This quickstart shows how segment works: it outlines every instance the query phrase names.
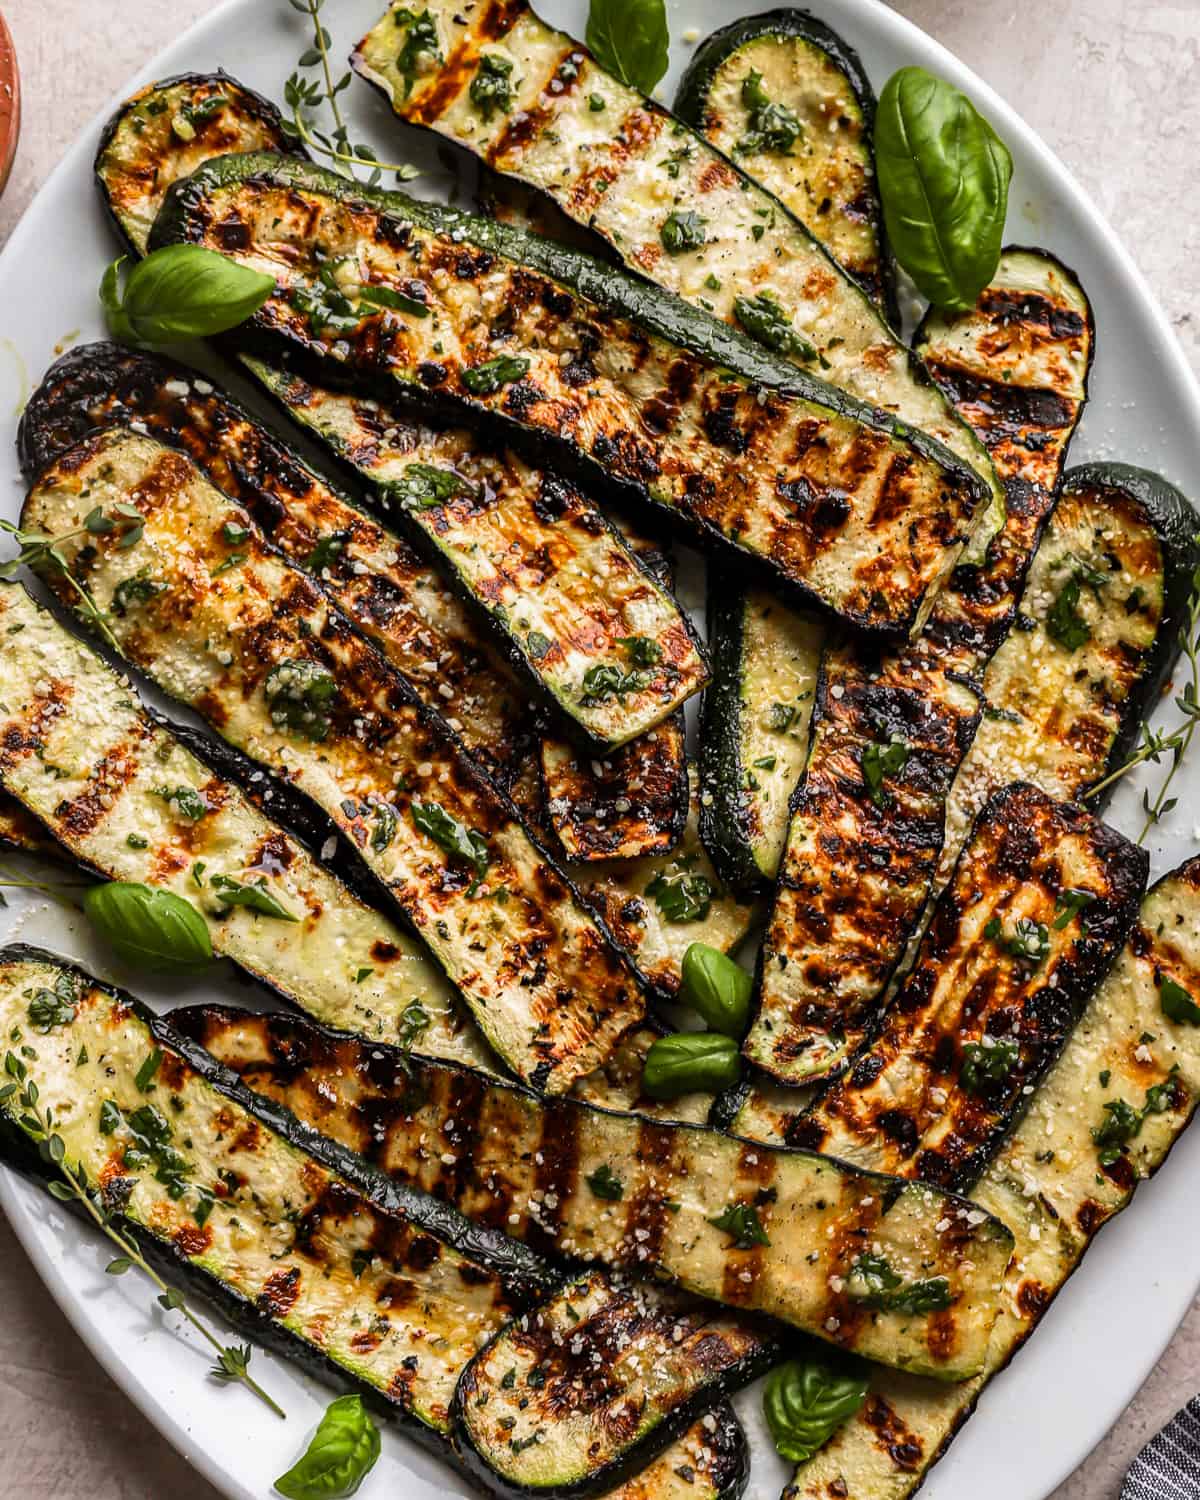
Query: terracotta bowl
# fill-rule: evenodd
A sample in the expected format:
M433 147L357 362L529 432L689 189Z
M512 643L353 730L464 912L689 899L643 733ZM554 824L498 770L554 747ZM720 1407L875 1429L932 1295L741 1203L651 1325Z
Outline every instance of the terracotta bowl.
M15 48L11 34L4 18L0 14L0 192L7 183L15 154L20 128L20 83Z

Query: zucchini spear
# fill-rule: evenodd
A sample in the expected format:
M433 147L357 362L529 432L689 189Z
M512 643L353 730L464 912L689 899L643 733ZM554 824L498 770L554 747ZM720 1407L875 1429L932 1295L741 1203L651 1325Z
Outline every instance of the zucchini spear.
M542 1100L519 1086L324 1031L286 1016L250 1016L212 1006L177 1013L175 1022L261 1091L395 1176L564 1261L605 1266L640 1277L655 1276L744 1313L768 1315L846 1349L948 1379L959 1379L983 1354L994 1313L991 1287L1008 1260L1007 1232L992 1218L964 1220L959 1198L923 1184L907 1186L811 1153L750 1143L704 1127L644 1119L570 1099ZM872 1245L908 1281L919 1282L929 1306L911 1314L856 1293L848 1274Z
M496 223L355 184L301 162L261 155L214 160L171 188L156 222L151 244L206 243L277 277L277 291L236 336L275 360L291 357L329 382L358 383L391 400L401 395L447 413L470 413L663 513L710 544L732 547L806 601L817 601L863 629L909 634L957 554L983 490L977 476L939 444L804 374L746 338L658 291L569 249ZM326 314L330 275L366 292L333 329Z

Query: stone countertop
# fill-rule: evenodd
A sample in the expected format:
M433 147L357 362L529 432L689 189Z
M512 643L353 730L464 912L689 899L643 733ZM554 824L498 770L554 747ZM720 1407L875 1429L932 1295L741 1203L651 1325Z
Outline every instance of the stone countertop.
M1056 8L1024 0L982 6L975 0L896 0L896 8L937 37L1008 99L1070 167L1129 246L1163 305L1195 369L1200 359L1200 215L1187 211L1196 182L1195 141L1200 132L1198 0L1069 0ZM11 1457L0 1473L0 1500L215 1500L215 1493L144 1420L83 1348L0 1217L0 1297L5 1333L0 1356L0 1450ZM22 66L24 125L14 172L0 207L2 241L61 154L102 102L185 24L212 9L207 0L128 0L110 8L79 0L9 0L4 6ZM1125 1468L1139 1447L1200 1385L1200 1303L1195 1305L1147 1383L1110 1434L1051 1500L1115 1500Z

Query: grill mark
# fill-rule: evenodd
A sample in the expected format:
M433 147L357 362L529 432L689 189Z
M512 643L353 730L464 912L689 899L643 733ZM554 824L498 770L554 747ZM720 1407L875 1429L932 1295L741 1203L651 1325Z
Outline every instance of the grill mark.
M636 1269L652 1270L659 1262L671 1213L662 1184L669 1181L674 1167L676 1142L670 1129L647 1119L639 1121L635 1159L645 1179L628 1201L620 1252L623 1261Z
M1087 331L1084 319L1074 310L1060 306L1038 293L995 287L985 288L978 301L978 310L991 317L1003 326L1008 326L1017 321L1044 326L1055 340L1069 340L1081 337Z
M140 768L136 750L153 736L147 726L141 724L137 734L108 751L96 767L89 788L73 799L62 802L55 808L54 820L68 838L80 840L93 834L115 808L123 791L136 777Z
M0 769L11 770L17 767L21 761L41 751L46 736L55 723L66 711L74 695L73 685L68 680L56 679L49 683L49 692L34 698L32 706L26 705L21 713L6 725L0 743Z
M544 1100L539 1116L541 1127L534 1155L529 1209L525 1221L527 1243L543 1253L554 1253L558 1244L568 1204L576 1199L580 1190L579 1169L578 1114L568 1103ZM533 1198L534 1191L542 1194L540 1200ZM546 1194L554 1200L547 1206Z

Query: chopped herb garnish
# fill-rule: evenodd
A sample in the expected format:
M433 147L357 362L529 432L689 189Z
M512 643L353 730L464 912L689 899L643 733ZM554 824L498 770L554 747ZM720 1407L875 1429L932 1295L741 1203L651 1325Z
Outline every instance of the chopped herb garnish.
M319 573L330 567L343 551L350 534L348 530L339 530L319 539L306 560L305 566L311 571Z
M879 807L886 807L890 795L884 785L885 778L898 774L907 766L911 752L907 743L894 735L887 744L872 743L863 748L861 759L861 767L865 784L872 800Z
M291 922L297 922L301 920L286 908L267 887L264 876L253 882L242 882L223 874L217 873L210 878L209 885L218 901L229 907L244 907L262 915Z
M166 801L176 815L193 822L202 819L210 810L209 805L202 794L192 787L180 785L174 788L160 787L154 789L153 795Z
M624 1185L607 1163L603 1163L585 1179L592 1192L596 1197L609 1201L621 1201L624 1191Z
M1046 617L1046 630L1052 639L1069 651L1076 651L1092 638L1091 628L1078 610L1084 577L1080 572L1076 572L1064 583Z
M719 1214L709 1218L707 1222L730 1235L736 1249L748 1249L758 1246L768 1246L772 1243L761 1222L757 1210L753 1205L739 1202L730 1205Z
M276 728L319 742L327 737L332 727L330 710L339 693L336 680L328 669L307 658L282 661L271 669L264 682L264 692L272 722Z
M616 644L623 647L630 662L637 667L648 667L657 664L662 658L662 649L653 639L642 636L616 638Z
M40 987L31 993L27 992L29 997L28 1018L31 1025L43 1035L55 1027L68 1024L74 1019L79 998L77 982L71 974L61 971L55 978L52 988Z
M486 875L490 861L487 843L481 834L465 825L436 803L412 804L411 813L414 826L429 837L448 854L468 864L476 873L468 894L472 894Z
M626 671L613 663L594 664L585 672L582 681L581 704L591 705L603 702L614 696L623 697L629 693L643 690L647 685L646 675L640 671Z
M1012 1039L993 1040L988 1038L982 1041L965 1043L963 1047L963 1063L960 1080L965 1091L971 1094L978 1094L985 1091L988 1083L1001 1081L1007 1078L1019 1060L1020 1054L1019 1043Z
M752 69L742 83L741 99L749 113L747 133L734 145L735 153L742 154L769 152L776 154L788 154L797 139L803 136L803 128L797 115L787 106L771 101L764 87L762 74Z
M646 894L652 896L662 915L669 923L676 924L702 920L707 916L716 892L712 884L704 875L682 873L669 877L660 872L646 887Z
M944 1277L927 1278L906 1283L883 1256L867 1252L858 1257L850 1269L846 1289L852 1298L876 1309L916 1314L948 1308L953 1301L949 1281Z
M167 584L150 578L148 568L142 568L137 574L122 580L115 588L112 595L113 611L120 617L124 617L130 607L136 603L148 601L166 590Z
M135 1077L135 1085L142 1094L148 1091L162 1063L163 1053L159 1048L155 1047L144 1060Z
M669 255L678 255L702 247L707 241L706 222L695 210L677 210L672 212L664 222L660 231L660 242Z
M393 485L393 493L408 508L429 509L439 506L460 495L474 494L474 488L453 471L422 463L413 463L406 466L404 477Z
M1096 898L1094 894L1085 890L1064 890L1059 893L1056 903L1059 914L1052 925L1054 930L1059 931L1063 930L1068 926L1074 915L1093 903Z
M1039 965L1048 957L1050 950L1049 930L1045 924L1026 917L1017 918L1011 934L1006 934L999 917L992 917L984 927L984 935L1010 956Z
M475 395L486 395L494 393L505 385L523 378L529 370L530 359L519 356L500 356L477 366L463 368L461 377L463 384L469 392Z
M469 96L486 121L490 121L495 112L507 113L511 110L513 95L512 73L513 65L511 60L495 54L484 54L469 89Z
M1178 1024L1187 1024L1193 1026L1200 1026L1200 1007L1183 987L1166 975L1160 975L1157 980L1161 1010L1168 1019Z

